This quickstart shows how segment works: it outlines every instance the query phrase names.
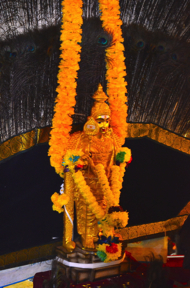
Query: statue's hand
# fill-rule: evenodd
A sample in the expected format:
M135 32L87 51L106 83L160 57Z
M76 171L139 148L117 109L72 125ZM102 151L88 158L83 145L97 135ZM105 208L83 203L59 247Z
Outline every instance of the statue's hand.
M88 159L89 156L85 154L86 155L83 155L80 159L83 163L84 167L82 168L86 170L89 164L87 163L89 162Z
M86 154L82 156L81 159L83 161L84 165L84 169L90 168L94 174L95 172L95 166L90 154Z
M96 171L94 163L91 157L89 156L88 162L89 160L89 166L93 174L96 174Z

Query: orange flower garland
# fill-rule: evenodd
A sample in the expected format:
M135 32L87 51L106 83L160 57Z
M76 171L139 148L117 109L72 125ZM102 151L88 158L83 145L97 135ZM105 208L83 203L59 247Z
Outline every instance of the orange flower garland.
M49 153L51 165L55 168L56 172L62 176L63 176L63 168L62 163L63 157L66 151L69 137L69 134L71 130L72 120L71 116L74 114L75 99L76 93L76 85L77 71L79 70L79 66L81 47L79 43L81 43L82 35L81 37L82 32L81 28L82 22L82 0L64 0L62 3L62 18L61 35L60 39L62 42L60 49L61 49L61 54L60 56L61 60L59 65L58 82L59 85L56 90L58 94L55 107L55 113L52 124L51 138L49 142L50 146Z
M114 165L111 168L111 186L113 194L115 199L116 205L119 205L120 195L120 190L122 187L122 183L123 179L121 179L120 174L120 166Z
M102 14L100 18L103 22L104 29L113 35L113 46L106 48L106 56L107 72L106 77L108 82L107 87L107 95L109 95L109 106L111 110L111 126L116 134L120 137L123 146L125 141L127 129L127 125L126 121L127 115L127 104L126 106L127 99L126 95L127 91L126 87L127 83L126 83L124 78L126 75L125 69L126 71L124 53L124 49L121 26L122 22L120 18L120 9L118 0L99 0L99 7Z
M76 185L79 190L79 191L85 200L91 210L95 215L97 219L101 219L103 218L105 214L103 210L96 200L96 199L91 191L89 186L87 185L83 175L81 171L74 173L74 171L72 171L72 176Z
M71 117L74 113L76 90L76 84L77 72L79 69L79 65L81 48L80 44L82 36L81 37L82 32L81 28L82 22L82 0L64 0L62 3L62 17L61 36L60 38L62 42L61 47L60 63L59 67L58 80L59 85L57 88L58 95L56 101L54 118L53 118L49 153L51 165L54 166L57 173L63 176L62 160L66 150L72 123L72 119ZM103 27L109 32L113 33L113 45L107 48L106 53L107 59L111 59L107 63L107 72L106 77L108 81L108 91L110 108L112 113L111 118L111 125L115 133L120 137L122 144L124 143L126 135L127 99L125 95L126 91L126 84L124 78L126 74L125 69L123 50L124 50L121 28L122 21L120 19L119 14L119 4L118 0L99 0L100 5L100 9L102 12L101 19L103 22Z
M109 207L118 205L118 204L114 196L115 196L110 188L110 187L107 176L106 177L104 166L100 163L95 166L96 174L97 172L98 182L100 183L102 190L107 202L107 209L109 209Z
M120 166L120 178L119 179L121 183L121 187L120 190L122 188L122 184L124 175L125 173L126 163L121 163Z

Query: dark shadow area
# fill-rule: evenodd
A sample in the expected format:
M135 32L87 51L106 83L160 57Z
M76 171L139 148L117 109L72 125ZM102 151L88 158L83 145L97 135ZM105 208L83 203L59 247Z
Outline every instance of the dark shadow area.
M130 226L155 222L159 221L163 221L176 216L187 203L190 199L189 191L190 183L189 173L190 169L190 156L146 138L140 139L127 139L124 145L131 149L133 160L130 165L126 170L120 202L124 209L129 210L129 224Z
M52 237L62 237L62 215L52 210L52 204L50 198L53 193L59 191L62 180L54 171L54 168L50 167L49 157L47 156L48 144L43 144L35 147L27 151L16 156L0 165L0 201L1 205L0 214L0 244L0 253L2 254L11 252L26 248L49 243L53 240Z

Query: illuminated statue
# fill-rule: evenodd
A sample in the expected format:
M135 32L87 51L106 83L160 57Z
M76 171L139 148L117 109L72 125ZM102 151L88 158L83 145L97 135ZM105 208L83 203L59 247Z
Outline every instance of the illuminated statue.
M105 103L107 97L103 91L101 85L99 85L98 90L93 97L95 101L91 111L91 115L84 126L83 132L77 132L71 135L68 145L68 154L71 151L81 151L80 164L73 169L68 167L67 163L65 163L65 174L64 178L65 182L65 193L69 198L69 202L65 205L64 222L64 230L63 245L68 251L72 251L75 247L75 242L72 241L73 233L74 203L75 202L77 221L77 232L81 235L82 245L85 249L95 249L94 243L98 238L98 220L105 217L110 206L118 206L119 202L120 192L115 193L110 189L112 180L111 179L112 172L116 159L116 153L120 150L121 146L119 139L110 126L110 121L111 113L108 104ZM78 183L74 175L79 175L78 168L82 172L81 177L85 180L85 184L77 184ZM116 190L120 190L122 186L122 180L118 178L119 186ZM104 192L105 188L104 182L107 183L107 198ZM92 205L89 201L90 195L96 199L92 199ZM84 185L85 185L88 194L84 195L83 193L85 190ZM97 207L92 208L92 207L96 201ZM97 167L104 170L98 172ZM97 215L94 214L95 209L97 209ZM69 159L74 159L72 155ZM79 156L74 156L78 160ZM102 176L104 179L100 180ZM116 166L121 170L120 167Z

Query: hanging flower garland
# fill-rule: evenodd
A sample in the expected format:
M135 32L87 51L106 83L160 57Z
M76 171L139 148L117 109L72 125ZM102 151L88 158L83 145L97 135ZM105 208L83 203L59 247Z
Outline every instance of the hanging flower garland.
M102 189L102 193L103 193L107 202L107 209L109 209L109 207L117 205L116 201L115 200L114 194L113 194L109 184L107 176L106 177L104 166L100 163L96 165L95 168L96 174L97 172L98 181L100 184Z
M119 165L120 171L120 175L119 180L121 184L121 187L122 186L124 174L125 174L125 169L127 164L125 163L121 163L120 167ZM119 188L121 189L123 187Z
M82 31L81 27L82 23L82 7L83 3L82 0L63 0L62 3L62 18L61 33L60 40L62 41L60 49L61 49L61 54L60 56L61 60L59 65L58 80L59 85L56 90L58 93L54 110L55 114L53 118L52 125L51 138L49 142L50 146L49 153L51 165L53 166L58 174L63 177L63 173L62 160L66 150L71 129L72 121L71 117L74 113L74 108L75 104L77 71L79 70L79 65L81 48L80 44L82 39Z
M122 22L120 18L120 9L118 0L99 0L99 6L101 13L100 19L102 20L104 29L109 33L113 34L113 46L106 48L106 61L107 69L106 78L108 83L107 86L107 95L109 95L109 106L111 110L111 126L116 134L120 137L122 145L124 144L126 136L127 126L126 120L127 116L127 104L126 106L127 99L126 95L127 91L126 87L127 83L125 81L126 72L124 53L123 54L124 49L121 26Z
M54 166L57 173L63 176L62 158L65 153L69 137L69 132L71 131L72 119L71 117L74 113L76 90L76 85L77 71L79 70L79 66L81 47L79 43L81 43L82 33L81 27L82 23L82 0L64 0L62 3L62 17L61 36L60 38L62 42L61 47L61 61L59 66L58 81L59 86L57 88L58 95L56 101L54 118L53 118L49 153L51 165ZM125 95L126 91L126 84L124 78L126 74L125 69L123 50L124 50L121 28L122 23L119 16L119 5L118 0L99 0L100 5L100 9L102 12L101 21L102 19L105 30L113 34L113 45L106 50L107 59L111 59L107 63L107 72L106 76L108 81L108 91L110 108L112 112L111 123L114 131L120 138L123 144L126 136L126 127L127 107L126 103L127 99ZM63 113L63 111L67 111L67 113Z
M91 210L95 215L97 219L101 219L104 217L105 213L104 211L98 203L95 197L91 191L89 186L87 185L83 175L81 171L79 171L77 172L72 174L74 181L81 194L86 201L86 202Z
M119 205L120 194L120 190L122 187L122 182L120 181L124 180L120 178L120 167L116 165L113 165L111 168L111 188L113 192L113 196L114 194L116 204L114 205Z
M121 183L122 184L126 166L128 167L128 166L131 162L132 161L132 157L131 150L129 148L125 147L121 147L119 152L117 153L116 160L116 164L119 165L120 169L120 175L119 180ZM122 188L121 186L120 190Z
M111 168L111 189L115 198L116 203L118 203L115 205L119 205L120 195L121 192L120 191L122 187L123 179L125 171L125 167L132 161L131 151L129 148L125 147L121 147L117 152L116 157L116 165L113 165Z

